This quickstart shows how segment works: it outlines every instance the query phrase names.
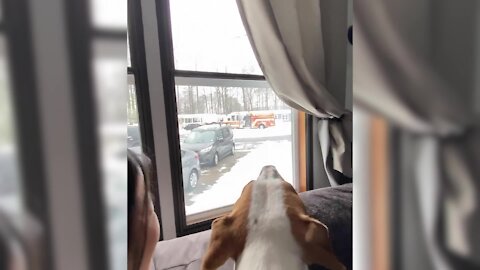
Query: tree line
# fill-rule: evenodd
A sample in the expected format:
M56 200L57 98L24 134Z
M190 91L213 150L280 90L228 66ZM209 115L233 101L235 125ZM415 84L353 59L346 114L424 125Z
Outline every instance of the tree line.
M228 114L232 112L239 111L266 110L271 110L288 109L287 105L277 97L275 93L269 88L230 87L212 87L190 86L176 86L177 110L179 114Z
M213 87L191 86L176 86L176 92L177 110L178 114L228 114L232 112L241 111L270 110L290 109L285 103L277 97L275 93L269 88L230 87ZM127 114L127 120L128 124L133 124L138 123L138 109L136 99L136 92L134 87L129 87L128 91Z

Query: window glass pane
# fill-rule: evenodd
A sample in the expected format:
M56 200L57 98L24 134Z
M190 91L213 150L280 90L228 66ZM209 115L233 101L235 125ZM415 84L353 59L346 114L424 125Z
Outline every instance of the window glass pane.
M22 194L20 172L18 165L18 159L15 137L15 127L13 109L13 102L9 85L8 74L8 64L6 50L6 44L3 36L0 36L0 208L5 211L18 212L22 210Z
M127 66L130 67L131 67L131 56L130 49L130 45L129 41L130 43L128 32L127 34Z
M98 28L109 29L127 29L127 0L91 0L90 3L93 25Z
M139 126L139 120L138 109L137 105L136 92L134 80L134 76L129 74L128 78L129 82L128 83L128 88L127 111L127 147L133 151L138 153L142 153L142 147L141 138Z
M110 262L112 269L123 269L127 264L127 223L127 208L125 197L127 193L127 158L125 146L127 131L125 126L127 97L129 93L125 73L126 60L125 58L127 47L125 42L102 42L94 42L94 64L98 122L98 128L102 174L106 200Z
M22 206L21 193L21 187L15 138L15 130L12 99L8 79L8 65L6 51L6 45L3 36L0 36L0 207L9 211L20 211Z
M240 194L244 186L251 180L257 178L262 167L266 165L275 165L283 177L292 184L293 173L292 152L291 109L280 100L270 88L233 87L221 86L176 85L176 93L180 140L182 152L182 165L186 215L192 215L233 204ZM224 134L222 128L227 128Z
M235 0L176 0L170 2L175 68L179 70L207 71L212 72L231 73L254 74L262 74L261 70L257 62L245 31Z

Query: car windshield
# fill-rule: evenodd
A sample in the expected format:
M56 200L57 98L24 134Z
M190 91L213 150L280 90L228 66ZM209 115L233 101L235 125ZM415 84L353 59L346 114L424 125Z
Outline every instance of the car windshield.
M192 131L185 140L184 142L187 143L205 143L214 142L215 136L215 132L210 130L211 131Z

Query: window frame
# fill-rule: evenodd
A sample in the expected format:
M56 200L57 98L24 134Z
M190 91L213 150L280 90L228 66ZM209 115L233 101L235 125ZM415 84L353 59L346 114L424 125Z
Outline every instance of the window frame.
M21 173L22 190L25 209L35 217L42 224L42 251L34 256L41 256L39 267L43 269L54 269L55 256L53 223L51 198L56 195L48 188L49 180L46 175L48 160L48 151L44 151L44 131L47 126L42 123L41 85L37 84L38 80L36 71L34 47L38 30L32 24L39 12L38 7L27 0L3 0L2 5L2 15L0 25L0 30L5 36L9 67L9 77L13 107L13 115L15 120L19 161L19 169ZM78 151L78 163L81 173L80 194L83 211L80 219L83 224L78 226L86 228L86 257L88 261L81 263L91 269L109 269L108 249L105 217L104 196L98 159L98 140L96 132L96 114L91 59L92 54L91 47L93 39L107 39L123 40L126 35L120 31L111 31L107 29L98 32L90 22L88 1L64 1L49 5L54 7L63 6L60 16L65 16L66 35L59 34L66 37L66 54L72 76L72 87L75 103L73 107L74 125L77 131L75 141ZM41 66L45 63L36 63Z
M183 178L179 137L177 113L175 87L175 77L176 73L174 67L173 44L171 28L170 7L169 0L155 0L157 20L160 54L161 68L164 92L166 121L167 127L167 135L169 143L169 153L174 206L175 226L177 237L183 236L194 233L210 229L213 219L202 221L191 225L187 225L184 196L183 181L177 181Z
M158 190L157 172L156 165L155 149L150 102L149 86L147 73L146 54L144 44L143 26L141 5L140 1L128 0L128 38L130 54L130 67L127 66L127 76L133 76L136 94L141 142L143 153L150 158L152 167L152 173L151 190L156 191ZM163 240L164 234L161 216L160 199L160 194L157 192L152 192L155 197L153 201L155 211L157 215L160 226L160 236L159 241Z
M192 214L187 217L185 211L185 200L182 177L182 168L177 113L177 108L175 86L177 80L187 81L200 80L214 80L217 82L250 83L268 86L265 76L252 74L225 73L183 70L176 70L174 64L173 43L169 0L155 0L160 54L161 67L165 102L165 111L167 123L167 132L169 144L169 153L172 185L174 204L174 212L177 237L186 235L210 229L212 221L217 217L231 210L232 205L222 207L213 209L200 213ZM299 134L292 132L292 153L295 157L299 154L296 136ZM293 123L297 119L292 117L292 128L299 126ZM295 161L292 166L297 167L302 166ZM297 178L298 168L292 170ZM210 217L205 219L206 215Z
M305 116L305 138L306 148L305 146L306 152L306 190L314 190L314 170L313 166L314 154L314 131L315 126L314 122L315 118L313 115L307 114Z

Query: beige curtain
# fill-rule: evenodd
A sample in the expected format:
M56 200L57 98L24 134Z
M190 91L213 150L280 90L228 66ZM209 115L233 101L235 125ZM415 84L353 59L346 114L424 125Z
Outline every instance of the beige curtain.
M479 76L480 64L474 57L479 54L480 8L478 1L416 0L394 1L372 0L354 1L355 18L353 83L354 87L354 102L383 115L405 132L416 138L416 152L408 162L416 169L413 175L425 244L432 269L480 269L480 143L479 118L475 111L475 96L479 86L475 84L475 78Z
M318 131L324 166L331 184L345 183L345 179L351 180L352 176L351 159L351 141L352 137L351 120L351 112L344 108L345 88L345 76L338 78L338 74L345 74L346 70L335 70L336 62L343 62L341 66L345 69L345 58L347 42L347 8L346 1L291 0L287 1L271 0L237 0L238 7L249 38L259 63L266 78L277 95L287 104L295 109L307 112L320 119L318 123ZM338 28L339 24L345 32L340 34L340 42L336 43L323 32L331 32L333 37L339 34L329 30ZM325 54L325 48L333 48L332 52L339 52L340 59L335 59L335 54ZM321 27L327 17L330 28ZM334 80L342 82L335 84Z

